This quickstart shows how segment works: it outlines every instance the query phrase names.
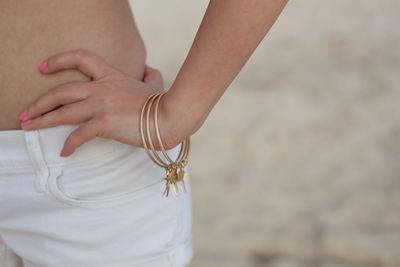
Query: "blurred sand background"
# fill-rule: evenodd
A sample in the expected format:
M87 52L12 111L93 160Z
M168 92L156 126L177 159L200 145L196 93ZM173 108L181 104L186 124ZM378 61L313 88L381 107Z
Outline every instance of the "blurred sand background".
M400 90L398 81L400 73L400 0L373 1L369 0L337 1L306 0L289 2L277 22L215 107L203 126L192 138L192 147L189 159L193 196L193 242L195 255L190 266L195 267L211 266L340 267L400 266ZM133 12L147 48L148 64L159 69L164 76L166 89L171 85L188 52L209 1L147 0L131 1Z

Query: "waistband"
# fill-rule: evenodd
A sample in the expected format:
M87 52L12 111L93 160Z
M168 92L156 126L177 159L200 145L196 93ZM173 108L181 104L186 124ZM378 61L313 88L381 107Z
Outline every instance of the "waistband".
M20 130L10 130L0 131L0 169L28 168L33 166L31 156L34 153L41 153L48 167L66 165L78 165L117 153L131 152L142 153L146 152L143 148L130 145L111 139L96 137L76 148L73 154L67 157L60 157L59 154L68 136L77 128L84 123L70 125L63 125L35 130L28 131Z

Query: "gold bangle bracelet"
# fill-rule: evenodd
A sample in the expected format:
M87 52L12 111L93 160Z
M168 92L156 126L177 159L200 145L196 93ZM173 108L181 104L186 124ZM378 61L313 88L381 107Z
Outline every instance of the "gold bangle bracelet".
M154 116L156 133L157 138L163 154L167 160L171 163L181 162L183 159L187 159L189 145L188 147L188 138L184 138L186 139L181 143L181 148L178 156L176 160L175 161L171 160L171 159L166 152L164 146L163 146L159 130L158 123L158 107L160 100L164 93L162 93L162 94L158 96L156 100L156 104Z
M150 113L152 105L154 100L159 100L160 98L163 94L156 94L155 97L152 98L149 103L148 110L147 108L146 125L147 135L148 137L151 150L153 153L155 157L160 163L162 166L163 164L166 168L169 164L165 162L160 158L158 154L155 150L151 137L150 128ZM154 120L156 133L158 129L156 122L158 122L156 119L156 114L158 106L157 104L154 113ZM161 144L163 143L159 143L160 149L164 153L165 150L163 145Z
M167 160L171 163L174 163L174 161L170 158L166 152L161 139L158 126L158 106L162 95L160 95L155 98L157 99L156 102L155 113L154 117L156 132L157 138L163 154ZM178 159L180 158L182 151L182 146L181 144L181 149L179 154L178 157L177 161L179 161Z
M160 164L156 164L163 167L166 168L171 164L175 164L181 160L171 161L170 164L169 164L165 162L159 157L157 152L156 152L151 138L150 131L150 113L152 105L152 102L157 99L159 100L160 98L163 94L155 94L155 96L154 97L150 99L149 105L147 111L146 124L146 128L147 136L149 140L149 143L151 150L156 158L152 157L153 162L157 162L157 158ZM158 131L159 130L158 125L158 120L154 120L156 133L158 136L160 135ZM161 149L165 156L166 152L163 145L161 141L159 139L160 151ZM158 105L156 105L155 113L154 118L157 118L157 113ZM179 154L181 155L183 150L185 149L181 145L181 150Z
M184 180L186 176L184 169L188 162L187 160L190 148L190 137L186 137L183 142L182 140L179 155L175 161L171 160L164 148L159 131L158 122L158 105L161 98L165 93L165 92L150 95L144 104L142 110L140 120L140 131L143 144L144 147L151 160L159 166L164 168L166 171L166 177L162 179L166 180L166 187L163 194L166 194L168 197L170 185L172 185L176 196L178 191L177 183L180 182L181 189L182 193L186 193L186 189L184 184ZM162 152L165 157L170 163L168 164L163 161L155 150L153 143L151 139L150 128L150 113L152 104L155 99L156 101L156 105L154 113L154 121L156 133L160 148ZM143 129L143 118L146 107L147 107L146 114L146 132ZM146 139L145 133L147 133L147 137L151 151L154 153L155 159L149 150ZM156 158L157 159L161 162L157 162ZM179 169L179 172L176 170Z
M145 149L148 155L154 162L156 164L161 167L163 167L165 166L155 161L148 148L146 138L143 129L143 115L145 111L145 108L147 104L150 100L150 99L154 98L155 95L153 94L154 95L150 95L145 102L142 108L140 122L140 130L142 142Z

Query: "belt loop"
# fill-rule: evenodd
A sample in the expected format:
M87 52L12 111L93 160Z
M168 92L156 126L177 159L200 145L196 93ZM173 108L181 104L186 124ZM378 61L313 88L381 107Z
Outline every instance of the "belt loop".
M49 171L46 163L44 157L41 147L39 137L39 132L36 130L32 130L30 131L25 131L25 139L27 148L34 168L36 172L35 187L38 192L46 192L47 188L47 180L49 176Z

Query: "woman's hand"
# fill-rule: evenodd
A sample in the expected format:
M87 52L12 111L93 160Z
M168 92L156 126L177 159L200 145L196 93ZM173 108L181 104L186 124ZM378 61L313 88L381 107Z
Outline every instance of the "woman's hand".
M108 138L134 146L143 147L139 126L141 109L148 96L154 93L163 92L163 82L160 72L146 65L145 75L143 81L138 80L114 68L108 64L99 56L87 50L79 49L58 54L51 57L40 66L39 71L43 74L50 74L67 69L77 69L92 79L88 82L71 82L60 85L45 93L27 108L27 114L20 123L23 130L34 130L52 127L59 125L85 123L71 133L64 143L63 156L70 156L76 148L96 137ZM164 147L168 150L178 145L176 136L170 138L170 125L163 108L163 96L158 110L160 133ZM156 150L160 149L154 130L152 137ZM152 128L154 120L152 115L151 120Z

